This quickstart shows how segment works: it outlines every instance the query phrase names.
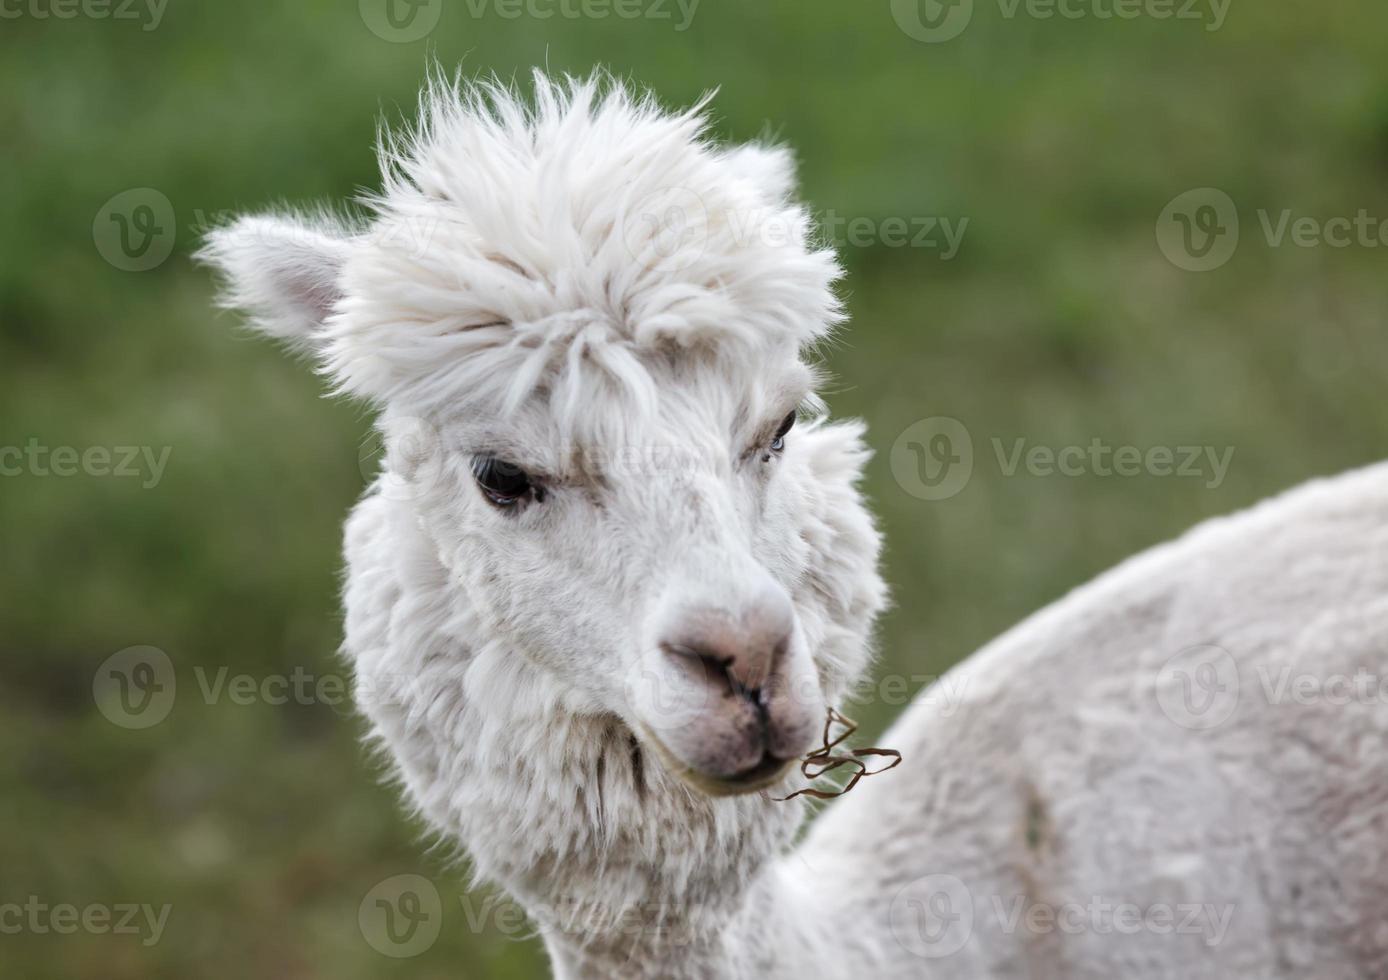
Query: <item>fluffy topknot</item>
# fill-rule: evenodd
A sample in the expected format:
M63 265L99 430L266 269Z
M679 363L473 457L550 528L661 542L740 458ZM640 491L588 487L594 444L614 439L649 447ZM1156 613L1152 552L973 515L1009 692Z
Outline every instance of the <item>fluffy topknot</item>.
M655 398L649 364L683 356L749 363L813 343L841 318L832 286L840 272L833 253L814 246L807 211L791 200L794 162L786 149L755 144L720 146L707 136L707 96L689 109L673 113L607 75L554 79L536 72L530 98L502 83L430 78L415 127L380 139L383 189L367 198L371 220L352 229L325 219L245 219L212 235L203 254L229 274L228 304L249 309L261 329L314 347L341 390L417 413L482 402L508 412L538 392L574 406L617 394L638 409Z

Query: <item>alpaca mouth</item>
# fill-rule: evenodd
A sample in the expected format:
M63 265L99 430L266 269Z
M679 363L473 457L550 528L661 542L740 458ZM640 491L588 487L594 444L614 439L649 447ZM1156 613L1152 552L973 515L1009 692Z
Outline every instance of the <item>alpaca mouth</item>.
M679 774L686 781L712 796L724 796L755 792L771 786L780 781L795 760L783 759L766 752L755 766L731 777L717 778L693 771Z
M753 793L768 788L781 780L796 760L779 757L766 750L756 765L729 776L720 776L700 771L676 758L670 750L643 725L644 742L654 747L655 754L666 769L690 787L710 796L720 797Z

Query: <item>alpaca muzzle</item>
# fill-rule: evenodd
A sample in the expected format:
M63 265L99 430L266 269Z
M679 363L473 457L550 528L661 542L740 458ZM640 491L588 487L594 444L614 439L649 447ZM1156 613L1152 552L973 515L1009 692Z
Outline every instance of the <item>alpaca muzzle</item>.
M635 703L644 734L668 768L702 791L717 795L755 791L777 782L813 744L825 707L816 671L797 634L793 608L782 590L767 588L738 613L701 605L677 610L644 667L648 682Z

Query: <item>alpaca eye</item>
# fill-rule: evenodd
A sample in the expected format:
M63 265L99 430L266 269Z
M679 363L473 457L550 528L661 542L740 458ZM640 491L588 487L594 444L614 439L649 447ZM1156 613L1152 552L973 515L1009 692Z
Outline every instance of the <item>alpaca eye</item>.
M787 415L778 428L770 445L770 450L775 453L781 452L785 446L785 438L793 426L796 420L796 413L793 411Z
M479 456L473 459L472 469L475 480L486 498L496 506L505 508L513 506L521 499L533 493L537 500L543 499L542 491L533 485L528 475L516 465L494 457Z

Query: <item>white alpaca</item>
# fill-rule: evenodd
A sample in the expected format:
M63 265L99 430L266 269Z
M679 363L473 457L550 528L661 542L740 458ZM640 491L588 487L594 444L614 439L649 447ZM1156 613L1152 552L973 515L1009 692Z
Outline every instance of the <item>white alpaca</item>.
M419 811L532 912L560 977L1367 977L1388 975L1388 713L1378 701L1274 703L1278 678L1383 669L1388 603L1388 469L1373 469L1302 490L1135 559L1007 634L944 680L963 703L921 699L883 740L907 760L830 807L792 850L806 805L773 799L803 784L790 762L815 747L826 708L847 698L868 667L870 627L884 603L876 533L854 485L865 457L859 427L820 420L806 350L839 320L833 255L811 244L786 151L758 145L722 149L704 139L699 109L673 115L593 80L559 85L538 77L533 108L500 87L433 86L417 133L382 150L384 185L367 220L246 218L212 235L203 255L226 274L229 304L247 310L261 330L311 351L338 389L376 404L388 451L384 471L347 522L346 650L355 664L358 700Z

